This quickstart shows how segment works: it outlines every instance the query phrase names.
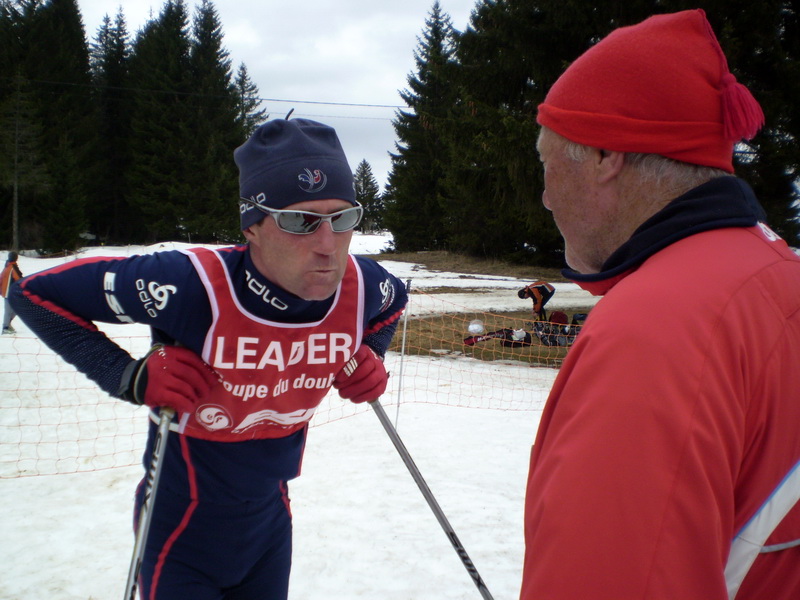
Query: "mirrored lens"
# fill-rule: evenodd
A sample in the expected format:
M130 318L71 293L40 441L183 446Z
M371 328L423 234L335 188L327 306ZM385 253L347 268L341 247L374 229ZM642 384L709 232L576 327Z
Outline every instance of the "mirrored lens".
M276 213L278 226L283 230L292 233L312 233L318 228L321 222L321 218L309 213L298 211L286 211L284 212Z
M363 208L360 206L347 209L335 215L330 220L332 228L334 232L344 232L353 229L360 223L363 213Z
M276 221L279 227L286 232L300 234L309 234L317 230L323 221L329 221L334 232L344 232L353 229L360 223L363 212L362 207L358 206L327 215L303 211L277 210L272 213L276 216Z

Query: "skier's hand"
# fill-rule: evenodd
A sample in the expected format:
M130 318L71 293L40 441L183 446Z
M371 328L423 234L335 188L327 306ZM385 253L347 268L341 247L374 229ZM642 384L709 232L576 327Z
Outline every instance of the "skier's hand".
M203 403L219 380L218 374L196 354L187 348L175 346L155 346L145 357L137 361L124 373L119 395L135 404L144 404L151 407L167 406L184 413L192 412L196 406Z
M337 389L341 397L355 402L374 401L386 391L388 376L380 357L367 345L362 345L336 376L332 386Z

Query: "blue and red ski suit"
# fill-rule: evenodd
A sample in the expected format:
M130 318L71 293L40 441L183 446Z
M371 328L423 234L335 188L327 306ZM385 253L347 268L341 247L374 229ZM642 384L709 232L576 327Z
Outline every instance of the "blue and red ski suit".
M94 322L148 324L155 342L179 344L196 352L223 377L207 402L191 414L177 414L168 441L139 583L143 599L286 599L291 561L291 525L287 481L299 475L309 419L331 386L333 378L363 342L382 356L388 347L408 298L403 284L374 261L350 255L344 278L331 299L306 302L265 279L254 267L247 244L213 250L198 248L161 252L121 259L83 259L26 277L14 288L11 301L23 321L49 346L113 396L118 396L124 369L135 359L95 327ZM152 413L144 463L148 467L156 430L156 415ZM144 485L139 484L135 512L138 516Z

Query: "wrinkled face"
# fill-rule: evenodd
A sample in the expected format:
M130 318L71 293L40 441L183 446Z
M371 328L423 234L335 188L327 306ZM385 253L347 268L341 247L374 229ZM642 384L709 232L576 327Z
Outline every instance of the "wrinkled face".
M292 234L279 229L274 219L268 215L261 222L244 230L244 235L250 243L250 251L254 264L260 273L279 286L299 297L308 300L324 300L333 294L344 275L348 258L348 253L353 231L334 233L329 222L323 222L314 233L303 235ZM303 210L326 215L352 206L343 200L332 199L301 202L285 208L293 210Z
M565 242L565 256L567 264L573 269L582 273L598 273L609 254L606 250L607 225L602 205L598 200L598 190L595 184L592 154L582 161L577 161L567 155L566 150L567 140L544 127L538 139L537 147L544 169L544 181L543 204L553 215L556 224Z

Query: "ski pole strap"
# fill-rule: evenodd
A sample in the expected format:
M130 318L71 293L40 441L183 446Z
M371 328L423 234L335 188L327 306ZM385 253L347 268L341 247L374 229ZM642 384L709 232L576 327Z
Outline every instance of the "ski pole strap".
M729 600L734 600L744 579L759 553L778 551L800 545L800 540L774 546L765 546L766 540L789 512L800 500L800 461L798 461L770 495L766 501L733 540L724 573L727 586Z
M169 431L183 434L185 430L188 421L191 416L191 413L180 413L179 419L177 421L171 420L174 418L170 416ZM149 412L149 419L157 425L161 425L161 419L160 414L157 414L153 408ZM169 407L160 407L160 413L163 414L163 411ZM175 412L173 409L172 415L174 416Z

